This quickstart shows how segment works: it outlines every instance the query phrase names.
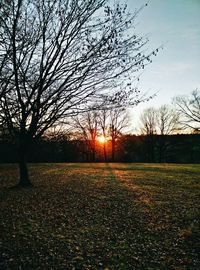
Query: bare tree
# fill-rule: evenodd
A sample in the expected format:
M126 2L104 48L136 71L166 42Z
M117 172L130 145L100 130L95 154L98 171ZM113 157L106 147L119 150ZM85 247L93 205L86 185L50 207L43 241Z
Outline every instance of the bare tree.
M154 162L155 160L155 136L157 132L157 113L155 108L151 107L150 107L146 109L145 109L141 115L140 119L141 125L141 132L144 136L145 134L144 141L146 146L147 152L146 150L147 160L150 162Z
M170 106L164 105L157 109L156 125L159 136L159 146L158 144L159 152L159 162L163 162L166 151L167 145L166 139L166 135L169 135L174 133L177 132L178 129L179 117L178 113L172 108Z
M112 150L112 160L114 163L115 159L116 143L116 142L118 138L122 135L122 131L128 126L129 120L126 110L122 108L113 108L110 112L109 119L110 117L110 123L109 134L111 138Z
M173 133L177 131L178 130L179 116L177 112L174 109L167 105L164 105L157 109L157 126L158 134L163 135L168 135Z
M181 124L183 128L189 128L193 130L194 131L200 131L200 91L197 89L193 91L190 96L178 96L173 99L173 101L176 107L176 109L180 116L180 124Z
M68 128L70 127L66 128L66 126L62 125L56 125L58 126L53 126L44 133L42 137L43 138L46 140L51 141L70 140L72 136L70 129Z
M141 125L141 133L145 135L155 135L157 132L157 113L155 108L151 107L146 109L145 109L141 115L140 119Z
M97 112L95 111L89 111L82 114L72 118L70 125L73 129L76 137L78 137L78 139L82 139L84 141L86 148L86 154L90 153L89 154L88 159L90 161L95 161L96 157L96 142L98 131L98 121Z
M177 113L174 109L167 105L163 105L157 109L157 108L152 107L145 109L141 116L141 128L142 134L147 135L146 140L147 147L149 159L149 161L154 161L155 159L155 150L156 146L155 141L155 135L159 135L158 140L158 150L159 162L162 162L166 148L166 135L168 135L174 133L178 130L178 123L179 117Z
M91 154L89 155L93 158L88 159L94 161L95 161L96 148L96 144L98 140L98 137L102 136L106 139L103 143L104 159L106 163L108 159L107 152L107 143L111 142L111 158L113 162L115 160L116 142L121 135L124 130L128 125L128 116L125 109L119 108L105 108L101 110L95 110L87 112L75 117L72 117L72 120L69 125L73 128L75 136L76 137L85 141L86 148L86 152Z
M108 89L113 89L108 96L108 101L120 100L134 91L122 85L127 84L127 80L122 80L122 76L128 76L132 73L137 71L151 61L150 57L158 51L147 53L143 50L148 40L134 33L131 35L127 32L134 23L138 13L130 14L125 6L115 4L113 8L108 6L108 0L1 0L0 9L0 108L1 120L6 126L17 143L19 151L20 186L31 186L26 161L26 157L33 141L41 136L47 129L56 124L61 120L84 109L94 101L99 101L108 94ZM137 96L132 102L136 105L139 101Z
M102 130L102 135L105 139L105 143L104 141L103 146L104 158L105 162L107 162L108 157L107 156L107 139L109 135L108 133L109 129L109 109L108 111L105 107L103 110L99 110L98 115L98 121L100 128L101 132Z
M164 105L158 108L151 107L146 109L145 109L141 115L141 130L142 134L149 135L157 134L162 135L168 135L173 133L177 131L178 127L178 122L179 116L175 110L168 105Z

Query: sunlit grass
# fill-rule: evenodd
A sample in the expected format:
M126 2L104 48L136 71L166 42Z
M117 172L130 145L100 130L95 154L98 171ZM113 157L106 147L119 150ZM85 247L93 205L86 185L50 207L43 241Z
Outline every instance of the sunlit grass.
M200 263L198 255L200 250L200 234L199 230L200 214L200 165L153 164L83 163L69 164L29 164L30 176L35 187L29 189L11 190L7 188L16 184L18 170L16 165L0 165L1 227L2 236L1 245L2 259L0 263L0 269L154 269L200 269Z

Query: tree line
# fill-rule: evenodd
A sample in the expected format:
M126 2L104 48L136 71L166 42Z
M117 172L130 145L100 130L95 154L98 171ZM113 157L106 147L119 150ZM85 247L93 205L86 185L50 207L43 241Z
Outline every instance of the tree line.
M151 135L155 134L166 135L186 132L187 133L200 133L200 90L196 89L196 90L192 91L190 95L182 95L174 97L172 101L172 105L164 105L159 108L152 107L145 109L141 115L141 127L140 131L142 134Z
M57 125L48 130L41 139L35 142L30 150L28 162L127 162L157 162L200 163L200 140L199 129L200 119L197 118L199 110L200 98L199 90L195 90L188 96L180 96L173 99L174 106L164 105L158 108L151 107L146 109L141 113L140 120L140 135L127 134L131 123L131 119L125 109L113 107L92 110L70 117L69 122L62 125ZM2 129L0 145L1 157L0 162L17 162L17 149L11 137L9 140L9 131ZM195 114L196 118L190 116Z
M114 162L135 162L180 163L200 163L200 136L197 134L179 134L175 135L164 135L165 139L165 145L163 153L160 149L162 141L160 135L154 135L150 142L148 136L142 135L137 136L135 135L123 135L116 141ZM95 152L95 160L94 157L88 149L87 142L80 140L71 140L67 137L59 137L61 138L41 139L36 142L36 146L32 146L27 162L52 162L105 162L103 146L101 143L97 142ZM17 150L10 142L0 141L0 163L16 163L18 160L18 154ZM106 146L107 152L107 162L113 162L111 141L109 141Z
M50 129L38 140L34 142L29 150L30 152L29 157L27 161L34 162L117 162L185 162L196 163L200 162L199 156L200 146L199 126L200 120L198 116L200 100L200 95L198 90L194 90L190 96L180 96L173 99L174 106L164 105L158 108L150 107L146 109L141 113L140 120L140 135L127 134L130 126L131 120L125 108L121 108L113 107L93 109L69 118L67 123L54 126ZM8 129L0 129L1 138L0 145L1 157L0 162L16 162L18 159L17 148L15 143L9 135ZM194 119L193 115L197 116Z

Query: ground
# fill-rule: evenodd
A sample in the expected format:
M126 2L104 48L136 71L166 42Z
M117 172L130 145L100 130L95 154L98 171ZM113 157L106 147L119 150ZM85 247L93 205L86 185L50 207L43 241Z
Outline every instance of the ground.
M35 187L24 189L8 189L17 182L17 165L0 165L0 196L1 200L0 239L1 250L0 269L43 269L82 269L86 270L105 269L134 269L155 270L159 269L192 270L200 269L200 203L200 165L146 164L135 164L102 164L29 164L30 176Z

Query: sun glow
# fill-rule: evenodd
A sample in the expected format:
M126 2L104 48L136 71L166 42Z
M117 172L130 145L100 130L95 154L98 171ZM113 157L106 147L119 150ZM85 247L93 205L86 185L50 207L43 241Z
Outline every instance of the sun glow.
M107 140L106 139L104 136L99 136L97 139L99 143L104 144L105 144Z

